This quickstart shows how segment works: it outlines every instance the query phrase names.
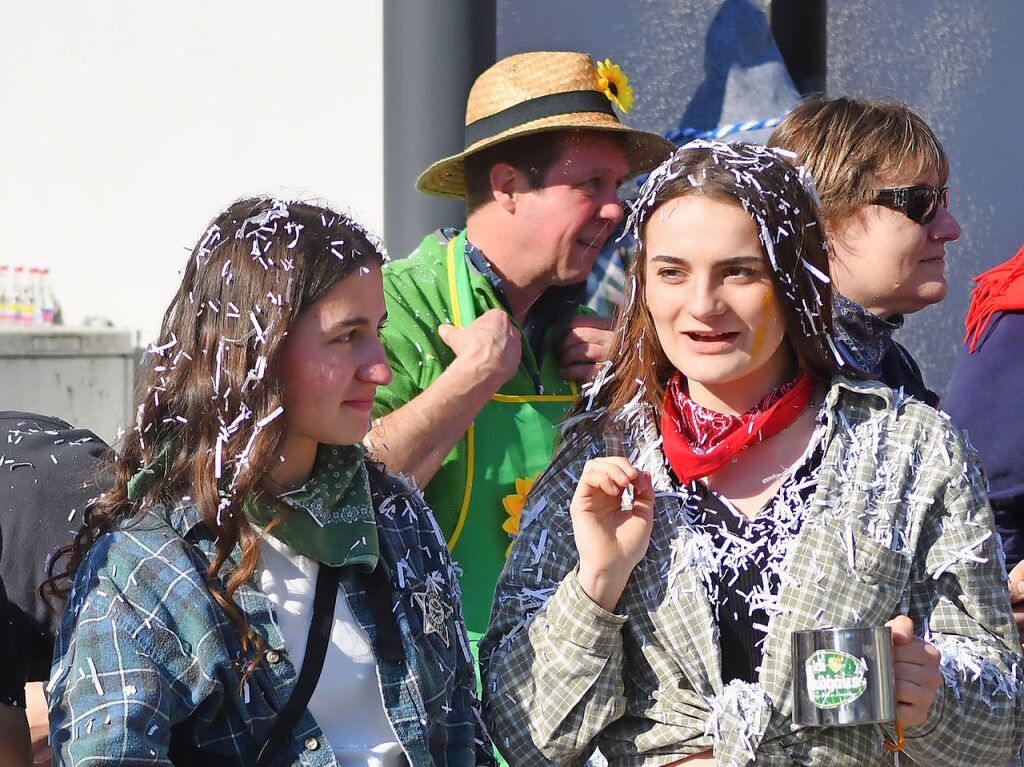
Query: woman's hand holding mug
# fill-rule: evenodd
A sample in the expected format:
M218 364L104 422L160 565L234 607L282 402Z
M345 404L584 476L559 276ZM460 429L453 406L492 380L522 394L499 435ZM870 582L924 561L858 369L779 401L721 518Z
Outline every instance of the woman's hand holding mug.
M908 616L900 615L887 622L892 631L894 688L897 707L897 722L904 727L920 726L926 721L929 710L943 684L943 677L940 669L941 653L937 648L915 635L913 622Z

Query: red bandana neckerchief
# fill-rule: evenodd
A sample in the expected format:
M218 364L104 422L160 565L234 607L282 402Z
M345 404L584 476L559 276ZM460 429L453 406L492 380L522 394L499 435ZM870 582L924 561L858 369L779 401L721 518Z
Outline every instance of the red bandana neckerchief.
M748 411L740 415L723 414L698 405L685 393L682 375L676 372L666 386L661 425L664 452L677 478L684 484L709 475L721 468L740 451L751 444L770 438L792 424L810 403L816 384L814 377L807 372L775 389Z
M972 301L966 320L966 332L965 343L970 342L970 352L973 353L983 336L994 314L1003 311L1012 311L1024 309L1024 246L1014 257L974 278L976 285L972 293Z

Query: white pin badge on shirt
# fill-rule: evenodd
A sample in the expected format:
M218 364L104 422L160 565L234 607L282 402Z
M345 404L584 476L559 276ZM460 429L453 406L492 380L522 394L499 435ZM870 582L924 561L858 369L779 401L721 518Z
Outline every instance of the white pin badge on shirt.
M450 647L450 639L448 629L448 620L453 612L453 608L445 602L437 589L429 585L425 591L413 593L412 596L423 612L423 625L425 634L438 634L446 647Z

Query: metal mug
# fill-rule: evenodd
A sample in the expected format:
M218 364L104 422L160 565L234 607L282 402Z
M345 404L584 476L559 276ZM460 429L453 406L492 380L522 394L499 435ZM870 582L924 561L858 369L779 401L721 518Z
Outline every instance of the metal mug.
M880 722L892 722L896 717L892 661L891 629L886 627L847 629L825 629L798 631L792 633L793 703L793 722L800 725L821 726L859 725Z

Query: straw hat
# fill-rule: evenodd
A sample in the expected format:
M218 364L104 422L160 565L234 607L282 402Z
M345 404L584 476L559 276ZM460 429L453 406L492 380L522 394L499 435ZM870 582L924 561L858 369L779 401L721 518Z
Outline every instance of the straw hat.
M465 196L464 158L473 153L515 137L562 129L583 129L618 132L625 135L627 156L632 175L650 170L664 160L676 147L659 134L631 129L620 122L614 112L610 95L599 87L598 70L588 54L573 52L528 52L507 57L497 62L478 77L469 93L465 121L466 128L465 149L460 153L434 163L418 178L417 187L422 192L446 197L461 198Z

